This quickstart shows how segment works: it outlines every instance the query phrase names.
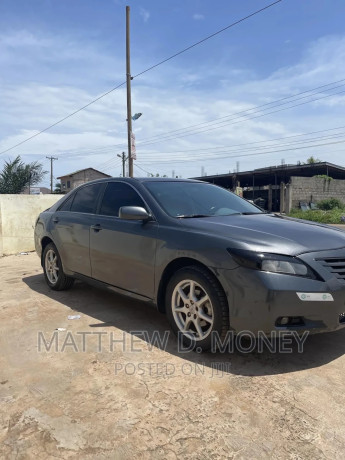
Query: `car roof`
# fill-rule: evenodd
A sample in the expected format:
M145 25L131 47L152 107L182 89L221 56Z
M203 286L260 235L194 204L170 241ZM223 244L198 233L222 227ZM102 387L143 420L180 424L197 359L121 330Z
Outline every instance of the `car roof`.
M198 180L192 179L173 178L163 177L143 177L141 178L134 178L134 180L136 180L140 182L150 182L154 181L163 182L203 182Z
M206 184L204 183L206 182L193 179L168 178L160 177L137 177L133 178L129 177L110 177L108 178L103 178L88 182L82 185L84 185L92 183L103 182L108 182L114 180L129 183L137 182L141 183L154 182L181 182L202 183Z

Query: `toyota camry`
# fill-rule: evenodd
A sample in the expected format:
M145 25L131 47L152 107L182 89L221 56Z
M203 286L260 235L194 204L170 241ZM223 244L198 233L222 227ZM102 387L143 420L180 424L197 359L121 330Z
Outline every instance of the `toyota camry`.
M222 337L229 331L236 333L245 330L270 334L274 331L306 331L314 332L333 331L345 326L345 232L332 227L264 212L259 208L229 191L211 184L194 180L150 178L111 178L87 183L70 192L49 209L40 214L35 227L35 245L43 267L46 282L51 289L60 290L71 288L75 279L93 282L134 298L154 303L159 311L166 314L173 330L205 350L210 349L212 333Z

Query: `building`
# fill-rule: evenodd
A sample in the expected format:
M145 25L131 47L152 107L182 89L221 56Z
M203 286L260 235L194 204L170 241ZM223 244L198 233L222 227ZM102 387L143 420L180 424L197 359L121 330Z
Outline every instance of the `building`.
M67 175L61 176L57 178L61 181L61 192L66 193L85 183L98 179L110 177L109 175L101 172L93 168L88 168L76 171Z
M197 177L196 179L209 182L240 193L247 199L252 200L269 211L282 212L289 212L293 208L298 208L301 202L306 203L316 203L323 199L334 197L338 198L345 203L345 167L326 162L321 162L312 164L283 165L261 168L250 171L238 172L209 176Z

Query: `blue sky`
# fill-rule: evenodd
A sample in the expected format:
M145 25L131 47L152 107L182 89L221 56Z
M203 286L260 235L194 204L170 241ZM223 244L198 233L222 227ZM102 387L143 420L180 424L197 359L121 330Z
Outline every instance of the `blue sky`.
M321 138L312 142L309 138L300 137L277 141L270 140L340 127L344 125L345 81L319 90L318 101L259 117L224 118L221 125L211 124L214 120L345 78L345 2L341 0L284 0L277 5L196 47L163 65L133 80L133 112L143 112L142 117L133 126L137 141L136 175L145 175L149 172L186 177L200 176L202 166L209 175L232 171L238 162L241 170L279 164L283 158L287 164L304 160L311 155L345 166L342 129L315 134ZM192 0L138 1L106 0L0 0L0 90L1 94L0 119L0 151L4 150L41 130L125 80L125 5L131 5L131 46L133 75L223 27L271 2L260 0ZM126 148L126 95L123 87L51 130L0 156L0 163L19 154L27 161L40 160L49 169L47 155L56 155L54 177L88 166L96 167L115 176L120 174L121 166L117 154ZM199 128L182 129L201 124ZM307 138L310 144L300 142Z

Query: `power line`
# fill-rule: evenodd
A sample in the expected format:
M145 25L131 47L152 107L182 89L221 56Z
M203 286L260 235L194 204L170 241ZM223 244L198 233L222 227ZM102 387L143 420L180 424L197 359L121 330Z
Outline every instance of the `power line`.
M0 151L0 155L9 151L36 137L52 128L61 123L67 119L78 113L91 105L107 95L116 90L125 84L127 82L124 82L108 91L82 107L76 110L72 113L68 115L54 123L42 130L26 139L7 149L1 152Z
M206 125L217 126L213 129L218 129L218 124L220 128L227 125L246 121L256 117L241 119L247 114L247 116L262 112L264 110L255 110L266 106L276 104L284 100L295 98L303 94L315 92L314 93L294 100L279 104L274 107L267 108L267 110L303 99L314 96L318 94L323 94L323 90L315 93L316 90L345 81L345 78L337 81L326 84L289 96L258 106L256 106L246 110L230 114L211 121L185 127L177 130L169 131L160 135L156 135L150 138L146 138L136 144L143 147L157 143L163 140L173 140L178 139L181 137L186 137L184 134L193 135L194 131L189 129L190 128ZM84 151L90 151L93 155L95 151L104 151L113 149L122 147L127 144L123 143L122 144L118 144L90 149L84 149ZM239 119L241 120L234 123L223 122L214 124L215 121L236 116L234 115L246 114L238 117L233 118L232 121ZM180 136L170 136L168 135L180 131L186 131ZM196 135L197 134L213 130L208 128L207 130L195 131ZM305 102L305 104L317 101L323 98L317 98ZM344 84L325 90L330 91L345 85ZM304 104L297 104L297 105L286 107L284 110ZM276 111L265 113L259 116L269 115L271 113L275 113ZM338 92L324 97L330 97L338 94L342 92ZM79 149L76 151L80 154L82 151ZM159 140L154 140L159 137Z
M337 81L326 84L307 90L276 100L257 106L255 106L249 109L244 110L223 116L209 121L187 126L183 128L181 128L163 133L163 136L174 133L182 131L200 126L207 125L214 122L231 117L235 115L239 115L253 110L258 109L281 102L285 100L297 97L307 93L310 93L328 86L337 84L345 81L345 78ZM154 139L157 137L161 138L162 134L160 134L150 138L144 139L138 144L141 144ZM327 91L329 91L344 85L340 85L333 88L329 88ZM323 92L321 91L314 94L320 94ZM310 97L313 95L311 94L304 97ZM293 100L289 102L294 102Z
M163 64L193 48L206 41L236 25L256 15L273 6L282 1L283 0L278 0L252 13L229 25L210 35L206 37L178 52L163 60L141 72L134 76L133 78L140 76L149 71Z
M238 24L258 14L282 1L283 0L278 0L244 17L237 21L202 39L186 48L155 64L133 76L132 78L136 78L153 69L159 66L184 53L202 43ZM106 92L101 95L87 104L61 119L47 127L35 134L31 136L11 147L1 152L0 151L0 155L9 151L38 136L59 124L78 113L109 94L118 89L126 84L126 80L118 85Z
M344 150L342 149L338 150L333 150L332 153L344 152ZM292 154L285 156L285 158L292 158L295 156ZM229 158L236 158L240 155L237 155L233 157L226 157ZM273 152L265 152L262 154L271 153L275 153ZM256 154L250 154L251 157L252 156ZM164 166L168 164L168 163L163 164L165 165L161 165ZM249 156L249 155L241 155L244 156Z
M218 160L223 159L243 157L250 156L262 155L266 154L284 152L294 150L298 150L325 146L343 143L345 143L345 139L341 141L332 142L321 144L316 144L308 146L296 147L285 149L275 150L267 152L259 152L243 154L229 155L217 157ZM195 158L189 158L191 159L186 159L170 161L160 160L161 164L170 164L191 162L191 161L195 162L198 160ZM211 155L213 156L199 158L200 161L204 161L208 159L213 159L215 155ZM155 160L150 160L152 161L144 164L150 164Z
M292 142L281 143L268 145L247 147L243 149L237 150L233 150L234 146L222 147L218 147L218 149L222 149L224 150L210 152L210 150L214 150L213 148L207 149L193 150L188 156L192 158L202 158L204 154L208 152L212 153L213 158L217 158L218 154L231 153L239 153L247 151L255 150L255 151L273 148L277 146L285 146L303 144L314 142L316 141L331 140L344 137L345 136L345 132L332 135L324 136L320 136L308 139L297 140ZM178 151L176 152L159 152L160 155L172 154L174 153L179 154L184 153L188 153L188 151ZM155 157L156 153L149 153L145 155L145 159L156 159Z
M332 131L345 128L345 125L337 127L331 128L304 133L263 140L261 141L256 141L248 143L234 144L231 146L225 146L211 147L201 150L215 150L223 148L227 148L250 145L259 144L281 140L312 135L315 134ZM78 149L77 151L80 155L77 156L84 156L93 155L97 149L107 149L108 151L101 152L105 154L113 151L116 146L105 146L100 148L95 147L94 149L87 148L84 154L85 150ZM183 153L197 151L195 152L200 152L200 148L196 149L190 149L178 151L172 151L162 152L160 149L159 153L169 154L172 153ZM69 156L73 155L73 151L69 151L59 155L59 159L60 158L66 155ZM107 162L113 160L111 159L99 164L102 165ZM146 153L151 153L150 151ZM152 152L153 154L157 152Z
M345 128L345 126L338 126L340 127L329 128L324 130L320 130L299 134L280 137L247 143L236 144L229 146L222 146L199 149L193 149L163 152L159 151L159 154L180 154L192 152L188 157L192 158L201 159L205 157L204 153L208 151L212 151L212 158L217 158L219 154L225 153L218 150L224 149L230 153L238 152L239 153L256 149L260 150L275 147L275 145L261 145L264 144L271 143L275 141L295 139L313 135L314 134L324 133ZM301 143L309 143L318 140L322 140L338 138L345 133L341 132L330 135L314 137L310 139L303 139L288 143L282 144L284 145L293 145ZM108 160L95 166L98 169L114 167L115 157ZM152 158L156 163L156 156L157 152L143 152L143 159L149 162ZM246 147L248 148L237 150L232 150L237 147ZM179 161L175 157L174 161ZM193 156L193 152L197 153ZM281 143L277 145L282 146Z
M314 102L330 97L340 94L344 93L345 91L341 91L334 93L318 98L317 98L287 107L281 109L268 112L252 117L244 118L243 120L243 116L234 118L231 122L222 122L214 124L211 128L209 128L197 131L193 130L174 137L163 137L158 140L151 142L138 142L137 145L144 146L150 145L162 142L162 140L174 140L193 135L200 134L222 128L222 127L240 123L263 117L264 116L276 113L296 107ZM286 104L279 104L274 107L278 107ZM259 113L263 111L258 111L252 113ZM302 99L302 98L296 99L296 101ZM239 121L233 121L237 119Z
M217 152L216 154L212 153L211 155L200 155L193 157L189 156L187 160L185 158L181 159L175 159L172 161L161 160L161 164L162 166L170 164L203 161L213 159L216 157L219 160L224 159L244 157L249 157L291 151L318 147L322 147L330 145L345 143L345 139L335 142L315 143L316 140L328 139L332 139L333 136L326 136L322 137L318 137L308 140L301 140L296 143L301 143L314 142L310 145L298 147L294 146L290 148L280 148L276 150L263 151L256 151L253 153L242 153L247 151L244 150L225 152ZM279 144L268 146L259 147L259 149L271 149L277 146L282 147L286 147L295 143L288 143L283 145ZM157 163L157 159L151 159L143 158L144 164L150 164ZM148 171L136 162L135 166L137 167L147 174L153 174ZM115 169L115 167L120 165L120 162L116 162L112 167L108 167L108 169ZM338 134L333 137L341 136ZM340 134L344 136L345 132ZM254 150L253 146L250 150ZM228 153L225 156L224 153Z
M153 174L149 172L140 166L139 166L137 162L133 165L138 168L144 172L150 175L151 175Z

